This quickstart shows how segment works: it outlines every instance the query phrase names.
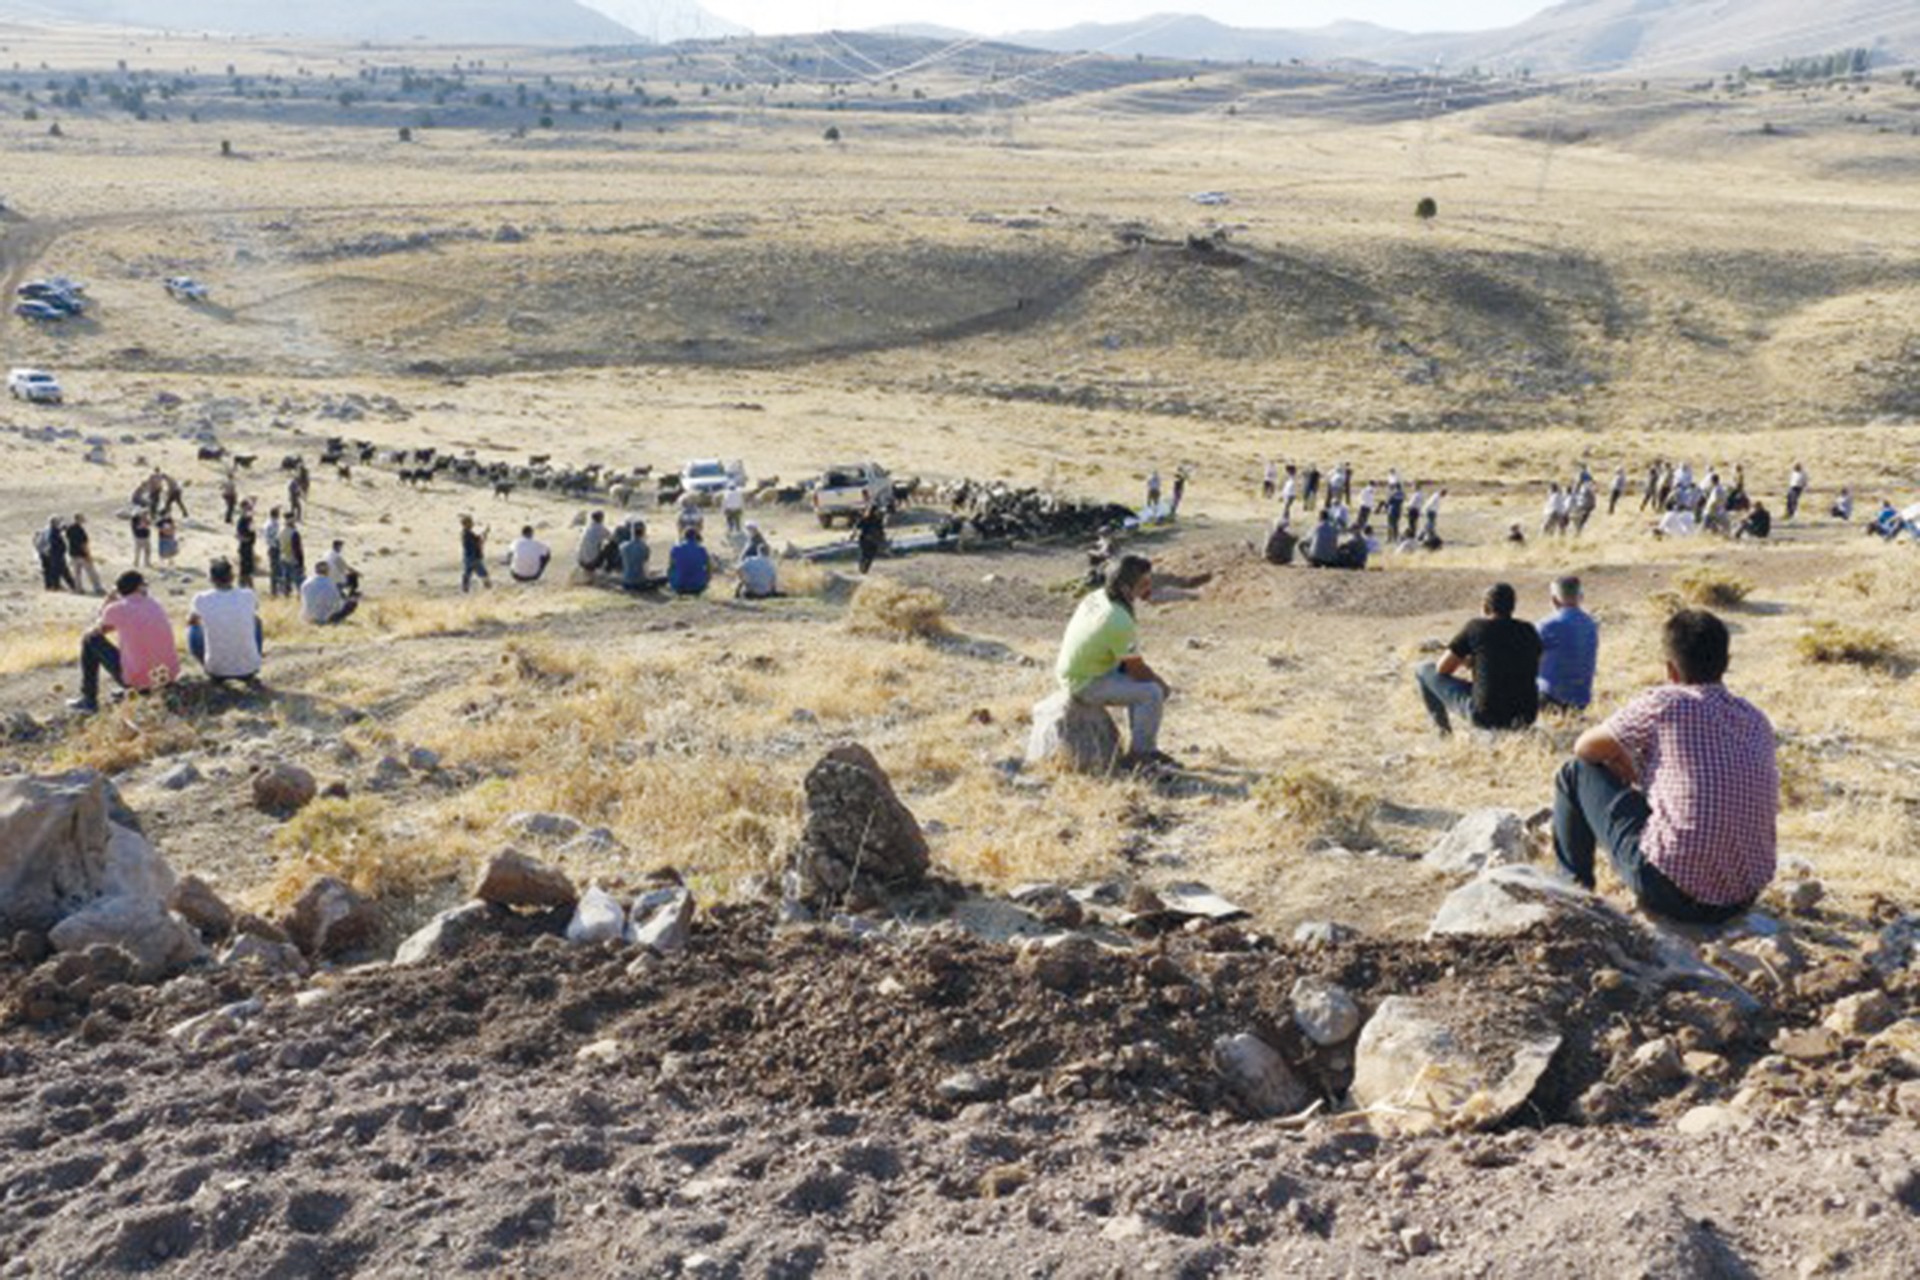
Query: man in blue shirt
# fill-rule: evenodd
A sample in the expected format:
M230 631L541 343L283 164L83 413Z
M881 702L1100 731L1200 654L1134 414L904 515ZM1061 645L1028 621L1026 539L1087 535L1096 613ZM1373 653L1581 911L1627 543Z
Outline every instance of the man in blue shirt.
M1561 576L1552 583L1552 599L1556 611L1536 626L1543 646L1537 682L1542 704L1572 710L1583 710L1590 704L1599 638L1597 622L1582 607L1582 584L1577 576Z
M711 580L711 557L702 544L698 529L688 528L681 542L672 548L669 557L668 585L676 595L701 595L707 590Z

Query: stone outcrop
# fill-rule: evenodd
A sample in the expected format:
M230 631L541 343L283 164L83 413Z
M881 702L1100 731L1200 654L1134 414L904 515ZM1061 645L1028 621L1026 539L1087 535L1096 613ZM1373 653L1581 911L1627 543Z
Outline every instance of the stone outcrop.
M898 797L885 771L863 746L847 744L833 748L814 765L805 779L807 811L805 829L788 862L788 896L804 902L845 901L853 897L882 897L888 892L915 888L924 882L929 864L929 845L918 821Z
M1111 715L1103 708L1082 703L1060 690L1034 706L1026 756L1027 765L1056 764L1076 772L1098 774L1111 771L1122 752L1121 735Z

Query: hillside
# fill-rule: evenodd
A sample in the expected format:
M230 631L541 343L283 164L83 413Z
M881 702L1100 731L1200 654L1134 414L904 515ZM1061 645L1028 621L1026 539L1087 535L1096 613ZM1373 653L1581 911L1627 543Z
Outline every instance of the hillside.
M0 0L0 15L25 19L70 21L169 30L198 30L340 40L392 41L421 39L457 43L506 43L548 45L629 44L642 38L637 31L575 0L412 0L402 7L371 0L287 0L268 6L241 0Z

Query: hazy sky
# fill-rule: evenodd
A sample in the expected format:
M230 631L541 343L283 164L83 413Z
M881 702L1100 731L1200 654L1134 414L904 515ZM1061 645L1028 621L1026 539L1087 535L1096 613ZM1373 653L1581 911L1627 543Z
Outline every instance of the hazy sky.
M710 11L762 34L867 28L902 22L925 22L991 34L1024 29L1047 29L1087 22L1120 22L1157 13L1201 13L1230 25L1265 28L1318 26L1340 19L1358 19L1404 29L1422 31L1482 29L1510 25L1547 7L1548 0L972 0L958 5L951 0L705 0Z

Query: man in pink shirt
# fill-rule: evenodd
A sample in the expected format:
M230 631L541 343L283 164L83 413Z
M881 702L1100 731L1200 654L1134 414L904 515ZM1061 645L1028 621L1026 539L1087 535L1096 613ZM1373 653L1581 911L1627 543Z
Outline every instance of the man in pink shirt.
M84 635L81 650L82 694L69 704L74 710L90 713L97 711L101 670L105 670L123 687L145 691L178 678L180 663L171 626L163 607L147 594L145 579L136 571L128 571L117 578L115 595L106 602L96 625ZM106 638L109 632L118 636L119 646Z
M1773 728L1765 715L1721 684L1731 646L1725 624L1706 610L1682 610L1669 619L1662 634L1668 684L1645 692L1575 742L1574 755L1557 776L1552 830L1558 863L1581 885L1593 888L1596 842L1604 840L1617 875L1648 912L1689 923L1721 923L1746 912L1774 875L1779 782Z

